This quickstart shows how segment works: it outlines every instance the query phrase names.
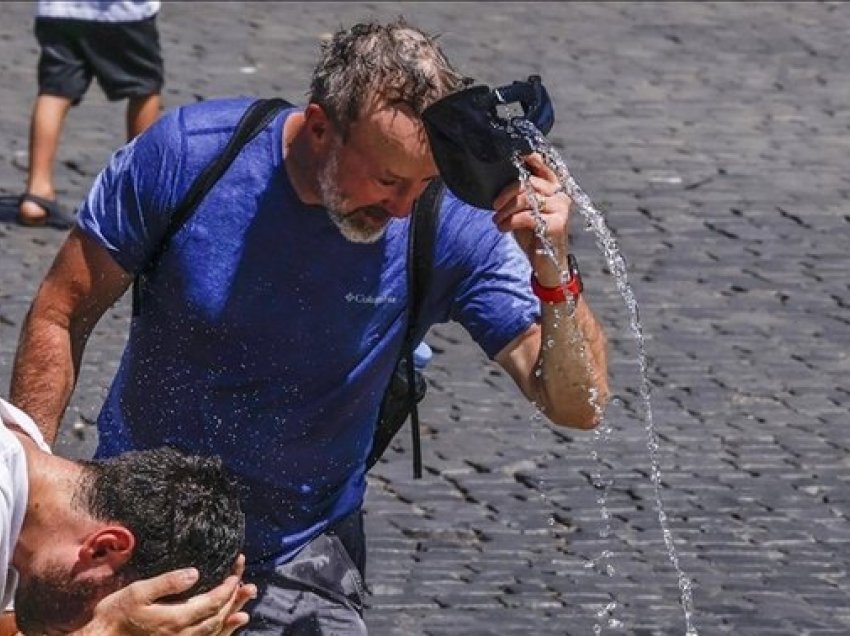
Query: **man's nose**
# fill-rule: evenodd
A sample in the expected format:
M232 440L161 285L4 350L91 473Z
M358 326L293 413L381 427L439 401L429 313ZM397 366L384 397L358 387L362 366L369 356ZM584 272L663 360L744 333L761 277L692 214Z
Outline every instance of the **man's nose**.
M384 208L395 218L406 218L412 211L416 200L421 193L421 189L414 187L408 187L403 190L399 190L392 196L387 198L383 204Z
M428 186L427 182L420 184L412 184L404 188L400 188L393 193L384 204L384 208L395 218L400 219L410 215L416 202Z

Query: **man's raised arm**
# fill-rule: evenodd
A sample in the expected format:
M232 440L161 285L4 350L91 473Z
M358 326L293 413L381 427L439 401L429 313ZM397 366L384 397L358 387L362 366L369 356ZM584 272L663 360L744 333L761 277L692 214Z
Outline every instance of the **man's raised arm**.
M511 231L529 258L536 283L551 292L560 292L557 299L541 301L541 322L531 327L497 354L496 359L516 382L527 398L535 403L554 424L586 429L597 425L609 397L607 361L607 341L603 328L584 299L578 296L572 309L566 301L566 292L563 288L562 273L568 270L568 241L571 201L557 180L557 175L537 153L524 158L530 173L527 189L517 182L506 187L493 204L496 210L494 221L502 231ZM553 253L542 253L536 236L537 220L532 213L532 199L536 200L538 213L543 220Z

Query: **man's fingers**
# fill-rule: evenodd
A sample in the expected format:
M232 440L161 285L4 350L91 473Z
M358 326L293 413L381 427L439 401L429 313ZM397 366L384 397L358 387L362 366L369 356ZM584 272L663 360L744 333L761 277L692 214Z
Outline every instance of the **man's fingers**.
M247 623L249 618L247 613L240 611L246 602L256 595L256 586L238 586L238 581L235 576L227 577L237 583L231 594L223 604L210 606L215 610L192 621L193 625L191 632L192 636L214 635L221 636L231 634L237 629Z
M246 626L250 621L250 617L248 613L240 611L227 617L225 621L221 632L221 636L229 636L242 627Z
M508 229L518 229L522 228L533 229L536 222L535 217L532 212L533 208L532 197L536 198L537 210L547 224L554 224L559 227L568 217L571 204L570 200L563 193L552 196L545 196L537 193L530 196L523 195L514 202L500 209L493 215L492 220L501 231Z
M165 597L186 591L197 581L198 573L193 567L186 570L170 572L155 578L135 582L101 601L99 607L107 603L109 608L102 611L112 612L114 620L116 611L126 624L128 617L133 617L131 621L136 628L132 633L160 634L179 634L183 636L207 636L233 633L237 628L245 624L247 616L240 616L242 608L249 599L256 595L255 585L241 586L237 575L228 576L221 584L209 591L180 602L161 601Z
M257 587L252 584L246 584L241 586L237 589L235 597L231 607L231 612L238 612L251 600L257 597Z
M525 163L532 174L543 178L548 181L557 180L557 175L545 162L543 158L540 154L535 152L524 157Z
M241 579L244 574L246 561L244 554L240 553L237 558L230 573Z
M494 201L493 208L497 214L514 213L528 208L528 193L518 181L506 187ZM531 191L538 193L542 196L551 196L560 191L560 186L555 182L551 181L532 175L529 179L529 186Z
M132 583L123 590L119 590L118 594L124 593L128 594L135 604L145 605L153 603L161 598L185 592L197 582L199 575L198 569L192 568L186 568L179 570L171 571L149 579L140 580Z
M497 227L502 233L522 231L533 231L536 226L536 221L530 213L525 213L521 214L516 214L509 216L497 223Z
M173 608L178 611L186 624L199 624L219 615L226 615L229 611L232 603L236 598L239 580L236 576L232 575L225 579L221 584L205 593L194 596L181 603L174 604ZM218 621L224 618L217 618Z

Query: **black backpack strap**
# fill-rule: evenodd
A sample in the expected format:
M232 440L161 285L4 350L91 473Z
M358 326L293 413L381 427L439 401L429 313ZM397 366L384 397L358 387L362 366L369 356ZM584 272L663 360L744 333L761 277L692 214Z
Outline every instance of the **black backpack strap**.
M434 180L417 200L411 219L407 248L406 274L408 285L408 302L406 310L406 330L398 362L404 361L406 377L406 396L405 413L410 413L412 438L414 477L421 478L421 445L417 402L425 394L417 385L414 358L416 324L429 286L432 272L437 221L445 189L441 180ZM392 380L385 396L374 437L372 450L366 463L368 471L375 465L405 421L406 417L387 418L383 408L388 404L388 397L394 386Z
M133 316L139 315L141 304L141 278L146 271L156 264L167 249L173 236L180 230L191 217L203 199L233 162L245 145L260 133L283 108L291 107L291 103L279 98L255 100L246 110L240 119L231 137L222 152L208 164L191 185L185 196L175 209L165 233L145 267L136 275L133 286Z
M408 243L407 265L410 300L408 307L407 329L403 351L406 358L406 366L408 390L408 405L410 410L414 477L421 478L422 470L421 447L414 360L414 350L417 345L414 341L416 326L429 285L433 264L437 219L444 192L443 182L436 178L429 185L417 201L411 225L411 233Z

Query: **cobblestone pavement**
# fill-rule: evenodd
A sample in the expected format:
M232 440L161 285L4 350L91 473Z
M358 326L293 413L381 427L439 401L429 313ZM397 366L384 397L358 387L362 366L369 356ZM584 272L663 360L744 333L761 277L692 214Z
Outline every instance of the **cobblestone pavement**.
M850 462L848 428L850 290L848 284L850 96L850 5L835 3L445 3L194 3L166 3L160 23L167 66L167 106L218 95L277 94L300 101L322 35L355 18L404 14L429 30L441 32L444 47L466 73L492 85L541 73L557 107L553 139L583 187L605 213L626 258L646 340L663 503L680 564L693 583L694 621L701 635L850 635ZM435 328L429 339L436 352L423 414L425 479L412 480L405 435L374 473L368 501L371 596L367 617L374 634L585 634L681 635L686 631L676 578L656 511L635 344L623 302L590 233L575 220L574 245L585 275L587 297L609 328L616 403L608 410L609 435L550 429L456 326ZM36 58L29 3L5 3L0 28L0 193L4 200L0 230L0 386L7 386L16 338L26 307L62 238L61 232L17 227L9 201L21 189ZM108 104L95 88L68 121L57 165L58 196L69 209L75 205L122 136L122 106ZM94 445L93 419L118 359L126 328L127 306L123 301L102 321L91 340L58 450L85 457ZM610 480L607 492L593 485Z

